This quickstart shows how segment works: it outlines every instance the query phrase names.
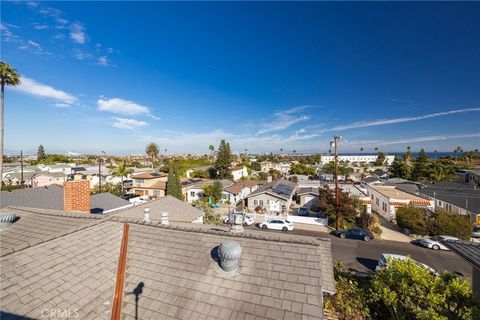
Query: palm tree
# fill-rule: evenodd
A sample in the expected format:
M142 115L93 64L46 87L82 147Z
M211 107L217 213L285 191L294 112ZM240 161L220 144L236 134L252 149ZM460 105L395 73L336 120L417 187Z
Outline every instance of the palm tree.
M4 136L4 91L5 85L10 86L16 86L20 84L20 76L14 68L4 62L0 61L0 71L1 93L0 121L0 186L2 181L3 173L3 158Z
M434 150L434 160L436 160L436 158L437 150Z
M362 152L363 154L364 149L362 146L360 149L361 154Z
M157 144L152 142L146 146L146 153L150 158L152 162L152 169L154 160L158 158L159 152L159 148Z
M246 155L248 150L247 148L246 148L244 149L245 153Z
M377 152L379 148L377 147L376 147L373 149Z
M121 181L122 193L123 195L124 189L123 183L124 181L123 177L128 177L128 173L129 175L132 171L132 170L127 168L125 159L124 161L118 163L118 167L114 170L112 174L117 177L121 177Z
M296 152L296 150L293 150L293 154L297 153Z
M167 155L167 151L169 150L165 149L164 148L165 154L166 155Z
M407 151L410 151L411 150L411 146L407 146Z

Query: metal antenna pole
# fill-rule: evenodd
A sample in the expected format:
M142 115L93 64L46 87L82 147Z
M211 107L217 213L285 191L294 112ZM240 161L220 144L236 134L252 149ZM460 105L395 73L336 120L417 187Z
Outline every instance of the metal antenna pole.
M20 153L21 167L21 186L24 187L24 178L23 161L23 152L21 149Z

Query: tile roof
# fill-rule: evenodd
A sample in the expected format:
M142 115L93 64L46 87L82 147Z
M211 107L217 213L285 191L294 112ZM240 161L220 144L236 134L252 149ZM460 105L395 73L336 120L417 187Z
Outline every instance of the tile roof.
M63 210L64 208L63 187L56 185L51 185L47 187L30 188L7 191L2 191L0 194L0 208L4 208L9 206L35 208L57 210ZM125 206L131 204L127 201L109 193L91 195L91 213L101 213Z
M423 188L419 191L420 193L456 206L477 214L480 213L480 187L475 187L474 185L452 181L443 181Z
M168 195L168 196L148 202L144 204L127 209L118 211L113 214L114 216L144 220L144 208L150 208L150 219L153 221L160 221L162 212L169 212L169 220L173 222L187 222L189 223L201 217L204 213L196 208L187 203Z
M246 198L256 195L264 193L268 193L269 194L286 200L290 199L293 195L295 191L295 188L296 184L287 180L283 179L279 179L274 181L273 181L264 185L248 195ZM283 188L281 187L286 187L291 190L290 194L288 195L281 193L277 192L278 188Z
M135 319L135 295L131 294L141 282L144 286L138 301L138 319L322 319L322 290L334 292L334 284L330 240L257 231L235 236L218 228L172 225L164 227L155 222L145 223L135 223L133 219L128 219L130 226L122 314L122 319ZM26 248L1 257L2 274L0 278L2 307L3 312L30 318L40 318L43 309L74 309L80 319L109 319L114 288L123 222L122 218L110 216L98 219L96 224ZM216 274L217 264L212 257L213 249L227 239L235 240L243 247L238 274L228 277Z
M442 240L441 242L450 249L463 258L471 264L477 269L480 270L480 243L476 243L471 241L457 240Z

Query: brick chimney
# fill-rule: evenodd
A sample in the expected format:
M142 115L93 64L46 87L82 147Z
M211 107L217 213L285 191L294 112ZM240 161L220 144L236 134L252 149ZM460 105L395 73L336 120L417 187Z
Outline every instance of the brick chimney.
M63 183L64 189L64 211L70 211L90 213L90 184L88 180L74 180L72 181L67 181Z

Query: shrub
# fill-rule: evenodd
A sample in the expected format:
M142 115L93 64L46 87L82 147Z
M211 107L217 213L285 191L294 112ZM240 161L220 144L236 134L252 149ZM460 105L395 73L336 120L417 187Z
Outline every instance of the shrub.
M196 202L198 203L195 203L195 207L204 212L203 221L204 225L205 224L219 225L222 224L222 220L221 216L212 209L208 204L200 202Z
M358 216L356 218L356 225L360 228L365 229L370 231L377 237L381 236L382 231L381 227L380 229L379 221L377 216L373 214L369 214L365 212L363 212Z
M468 240L471 236L472 224L468 217L457 214L445 212L444 211L435 214L429 219L428 224L428 230L430 235L447 235L457 237L461 239Z
M412 206L402 207L397 210L396 215L396 221L398 226L402 228L410 229L412 233L422 235L428 234L427 222L424 209L416 208Z

